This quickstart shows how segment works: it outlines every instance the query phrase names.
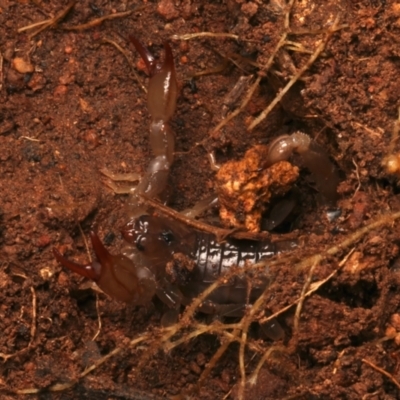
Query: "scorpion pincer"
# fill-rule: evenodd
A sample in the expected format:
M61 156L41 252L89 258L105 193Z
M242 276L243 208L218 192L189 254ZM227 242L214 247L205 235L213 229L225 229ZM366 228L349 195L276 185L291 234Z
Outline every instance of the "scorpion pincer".
M96 282L103 291L114 299L137 305L144 305L149 303L155 295L172 310L179 310L180 306L188 304L205 289L235 266L239 268L272 256L296 246L296 242L290 241L275 243L267 242L246 242L229 239L223 243L218 243L213 235L193 230L180 222L156 215L149 214L140 204L140 196L159 197L165 190L170 167L173 161L174 143L174 135L168 123L175 110L178 91L172 52L169 44L165 44L165 59L160 67L147 48L134 37L129 38L146 64L150 77L148 88L148 108L151 116L150 133L150 143L154 157L151 161L143 177L129 197L129 221L121 231L127 245L119 255L113 255L108 252L95 232L90 233L92 245L97 259L90 264L82 265L69 260L54 249L55 258L64 267ZM264 270L253 275L249 284L249 276L240 273L233 275L217 288L200 306L201 312L225 316L241 316L248 305L255 301L270 283L272 278L267 265ZM295 135L280 137L272 146L271 163L287 158L294 150L302 154L306 166L312 169L313 165L306 158L308 152L304 153L301 147L305 140L307 149L311 146L305 137Z

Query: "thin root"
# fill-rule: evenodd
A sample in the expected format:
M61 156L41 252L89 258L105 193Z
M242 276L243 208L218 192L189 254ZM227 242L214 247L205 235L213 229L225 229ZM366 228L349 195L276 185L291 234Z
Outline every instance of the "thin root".
M362 359L361 361L369 366L387 377L396 385L399 390L400 388L400 384L395 378L393 375L381 368L377 366L370 361L366 359Z
M387 155L383 158L382 162L382 166L386 169L387 173L399 175L400 173L400 152L395 152L395 147L399 137L400 125L400 106L398 112L398 117L394 124L392 133L392 137L389 146Z
M248 127L249 132L253 129L266 118L275 106L281 101L283 97L289 90L298 80L311 66L316 60L325 48L330 39L333 34L337 29L339 21L339 17L337 17L334 22L332 27L328 31L324 39L318 46L307 62L298 71L290 80L274 99L261 113L258 117L256 117Z
M99 335L101 331L102 325L101 317L100 313L99 304L99 296L97 292L96 294L96 308L98 323L98 329L94 336L93 335L92 341L95 341Z
M281 349L284 350L279 346L271 346L263 355L252 374L248 380L249 385L254 385L256 384L259 372L264 364L267 360L272 354L274 352Z
M359 190L360 190L361 186L361 181L360 177L359 170L358 166L354 159L352 159L352 162L355 167L355 171L358 182L357 188L356 189L352 197L353 199Z
M115 19L120 18L127 16L138 10L130 10L128 11L112 14L107 15L93 20L89 22L84 24L67 27L63 27L64 30L85 30L100 25L103 21Z
M316 260L316 261L312 266L309 271L306 281L303 286L299 301L298 302L295 313L293 330L294 334L296 334L298 330L301 311L305 298L306 293L312 281L313 275L313 273L315 269L319 264L318 260Z
M53 18L26 26L18 29L18 33L35 28L39 26L41 26L35 31L29 35L30 39L31 39L38 34L48 28L55 27L59 22L65 18L65 17L74 6L76 4L76 0L72 0L72 2L71 0L65 9L64 9Z
M204 382L207 378L219 360L232 342L239 339L240 329L235 329L230 338L222 343L218 349L207 364L206 367L199 378L197 385L197 388L200 389Z
M225 240L229 237L241 240L270 240L274 241L274 236L267 232L252 233L247 231L242 231L235 229L226 229L217 227L191 218L162 204L157 201L146 196L142 195L141 198L143 203L156 209L161 214L181 222L197 230L209 233L215 235L219 243ZM278 239L291 239L293 235L291 233L286 235L280 235Z
M261 69L263 73L259 75L253 85L249 89L243 101L238 108L231 113L226 116L211 132L210 136L215 136L226 124L238 115L244 110L251 99L261 80L263 75L264 75L268 72L272 65L276 55L280 49L285 44L289 30L289 21L290 13L294 4L294 0L290 0L287 9L285 16L284 31L279 41L271 55L265 66Z
M36 293L33 287L30 288L31 291L32 297L32 317L30 333L30 340L28 345L24 348L23 349L11 354L8 354L0 353L0 358L2 358L5 362L9 359L25 352L32 347L36 335L37 315L37 302Z
M92 259L88 242L85 234L84 233L80 223L78 223L78 227L81 235L83 239L88 258L90 263L92 262Z
M104 43L108 43L112 45L118 50L122 53L128 62L131 68L131 70L134 75L135 79L139 85L142 90L146 93L147 93L147 89L144 85L136 71L134 64L125 49L122 48L119 44L112 40L108 38L103 38L102 41Z
M222 38L228 38L236 40L240 40L240 38L238 35L227 33L223 33L203 32L197 32L199 33L186 34L178 35L178 34L170 36L172 40L183 40L185 41L203 37Z
M0 92L1 92L3 85L4 78L3 71L3 57L1 51L0 53Z
M299 324L301 311L306 295L308 289L311 285L314 269L319 265L319 261L315 259L315 262L310 269L305 283L302 289L301 295L298 303L296 309L294 320L294 326L293 330L294 334L298 331ZM336 273L344 266L350 256L354 252L355 248L350 250L350 251L339 264L338 269L334 271Z

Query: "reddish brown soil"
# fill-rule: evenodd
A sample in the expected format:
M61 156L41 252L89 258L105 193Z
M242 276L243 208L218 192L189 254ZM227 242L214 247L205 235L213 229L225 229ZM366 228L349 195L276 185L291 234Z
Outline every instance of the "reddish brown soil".
M276 73L264 79L244 112L215 136L209 134L222 117L223 100L241 76L257 72L257 68L242 62L224 69L222 73L200 76L193 82L185 81L187 75L221 66L223 54L239 54L264 66L283 33L283 0L265 1L147 1L131 3L81 0L55 29L47 29L30 39L30 31L17 33L17 29L55 16L66 6L54 1L0 0L0 292L0 398L13 399L18 391L38 388L37 398L86 399L153 399L191 392L210 358L220 346L220 338L208 334L186 343L166 354L160 351L139 367L138 363L147 346L128 348L129 340L145 332L157 331L162 313L153 305L133 309L98 294L84 287L87 281L62 269L51 254L54 245L76 261L85 262L88 257L79 225L86 236L94 223L111 251L117 252L122 242L119 230L125 219L123 206L128 197L115 194L103 185L99 170L105 167L114 172L143 172L150 159L146 97L134 78L128 62L115 47L101 40L108 37L126 49L135 66L142 64L126 38L133 33L157 55L162 54L162 42L169 39L174 53L181 91L172 126L176 133L178 155L171 172L172 207L180 211L213 191L214 173L210 168L205 149L216 149L219 162L238 158L254 144L267 143L278 135L301 128L325 148L340 170L341 218L330 224L305 171L297 184L300 202L294 234L304 245L295 256L300 261L307 254L319 253L384 212L399 210L397 179L386 172L381 163L388 151L394 124L398 116L400 89L400 6L393 0L318 0L296 1L291 20L292 32L311 30L314 34L288 36L312 52L338 13L344 26L333 35L322 55L268 117L250 133L245 128L270 102L278 89L307 61L309 54L287 50L279 53L273 68ZM280 354L265 364L255 386L246 388L246 399L399 399L400 389L389 378L366 363L365 359L400 380L398 339L393 339L399 329L400 278L397 260L399 236L398 224L393 223L365 234L350 247L323 261L314 272L314 282L326 278L353 247L354 251L344 269L305 301L297 334L293 334L293 307L279 319L286 332ZM238 345L231 345L200 390L191 394L192 398L213 399L237 396L238 368ZM297 299L306 278L288 266L279 270L268 307L273 313ZM199 32L230 32L250 41L217 38L199 38L185 42L171 39L171 35ZM73 31L62 28L86 23L102 16L138 8L132 15L109 20L93 28ZM80 372L120 345L127 348L80 380ZM33 66L34 72L17 73L14 59L22 58ZM251 373L261 356L248 351L245 358L247 373ZM56 385L77 381L68 391L52 392ZM94 341L100 314L102 328ZM138 71L142 81L148 81L143 69ZM273 343L259 341L266 349ZM203 140L206 146L194 146Z

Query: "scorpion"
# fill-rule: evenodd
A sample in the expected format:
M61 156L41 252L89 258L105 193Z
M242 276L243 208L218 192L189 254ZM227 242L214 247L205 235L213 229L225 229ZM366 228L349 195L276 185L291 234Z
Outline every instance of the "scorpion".
M131 192L128 206L129 220L121 231L127 245L120 254L114 255L109 253L96 233L91 231L90 236L96 259L90 264L82 265L67 259L57 249L53 249L56 260L64 267L97 283L100 289L114 299L136 305L146 305L156 296L171 310L179 312L180 306L188 304L211 284L234 267L240 268L270 257L296 246L296 241L269 242L241 241L229 238L220 244L212 234L194 230L182 223L148 212L141 204L141 195L156 198L163 194L173 159L175 140L169 122L175 111L178 94L178 86L171 47L168 43L164 43L165 55L162 65L157 61L147 48L134 37L130 36L131 41L143 60L149 73L147 105L151 116L150 131L150 144L154 156L140 182ZM338 180L336 169L324 151L308 136L300 132L289 135L280 136L271 143L265 166L271 165L297 154L304 165L315 175L318 189L328 198L335 200ZM251 277L251 283L245 274L235 274L218 286L200 306L199 311L207 314L236 317L242 316L248 306L252 304L272 282L267 263L263 271Z

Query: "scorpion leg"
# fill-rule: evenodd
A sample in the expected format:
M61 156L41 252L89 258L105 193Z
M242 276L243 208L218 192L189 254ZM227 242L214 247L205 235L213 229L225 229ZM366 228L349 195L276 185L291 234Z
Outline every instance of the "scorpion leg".
M245 313L248 306L244 304L218 304L206 299L200 306L198 310L206 314L214 315L220 317L242 317ZM275 341L282 339L284 336L284 331L278 321L274 317L273 319L263 324L259 324L263 335L272 340Z
M110 171L106 168L100 170L101 174L107 178L103 180L104 184L111 189L114 193L119 194L129 194L138 185L133 183L134 182L138 182L140 179L140 174L136 173L114 173ZM127 183L121 184L115 182L131 182L131 184Z
M60 254L58 250L53 249L54 255L57 261L66 268L96 282L99 287L107 294L116 299L122 301L135 304L145 304L150 302L156 290L156 284L154 275L148 268L136 265L128 258L123 255L113 255L108 252L95 232L92 231L90 235L92 244L97 260L85 265L76 263L69 260Z
M180 309L182 301L183 296L178 287L174 285L168 283L162 287L158 286L156 293L158 298L169 308L164 311L161 321L161 325L165 327L170 326L177 322L180 313Z

